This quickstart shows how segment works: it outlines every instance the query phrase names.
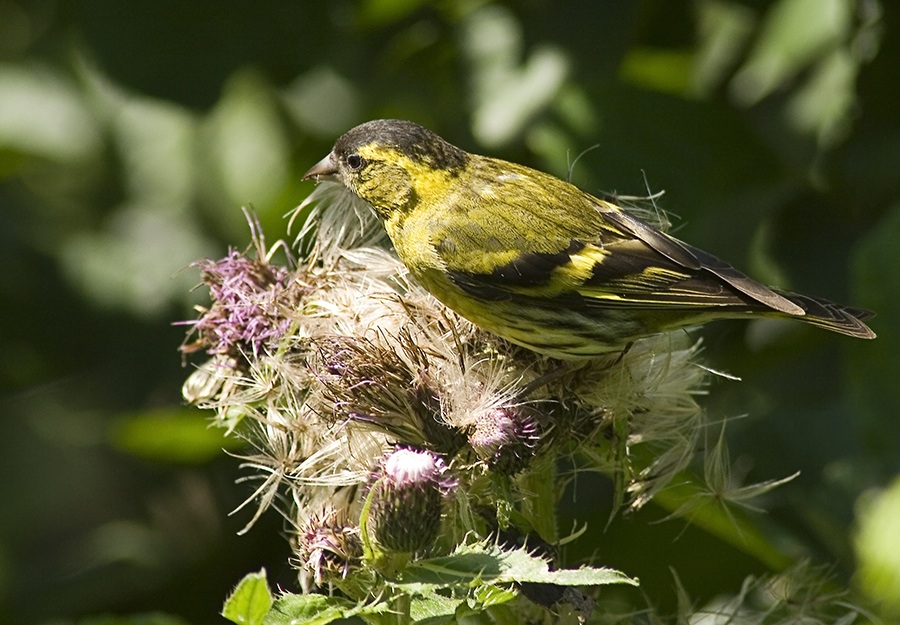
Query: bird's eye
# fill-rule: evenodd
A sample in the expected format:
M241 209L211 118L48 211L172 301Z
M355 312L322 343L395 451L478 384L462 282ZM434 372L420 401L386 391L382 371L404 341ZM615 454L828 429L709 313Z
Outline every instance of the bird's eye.
M366 162L364 158L357 154L350 154L347 158L347 163L351 170L356 171L360 169L364 166Z

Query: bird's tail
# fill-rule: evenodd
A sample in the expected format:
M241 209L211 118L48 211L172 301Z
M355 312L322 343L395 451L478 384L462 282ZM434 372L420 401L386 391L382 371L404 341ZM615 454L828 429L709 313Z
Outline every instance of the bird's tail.
M805 315L791 317L828 330L858 338L872 339L877 336L863 321L870 318L876 313L865 309L842 305L823 299L786 291L776 290L778 294L783 296L799 306L805 311Z

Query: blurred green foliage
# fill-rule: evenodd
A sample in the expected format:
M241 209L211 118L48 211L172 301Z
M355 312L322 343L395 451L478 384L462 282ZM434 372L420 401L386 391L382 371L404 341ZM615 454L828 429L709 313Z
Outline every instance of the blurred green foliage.
M856 584L875 611L896 570L872 559L897 541L896 482L883 504L857 507L900 473L900 332L900 247L900 94L895 73L900 61L900 5L872 0L527 1L523 2L388 0L247 3L230 0L144 3L0 0L0 246L3 250L0 379L4 428L0 528L0 621L57 624L88 615L148 613L135 622L209 622L233 582L264 565L286 588L295 585L277 515L271 512L247 536L235 537L249 514L227 515L254 487L233 484L239 461L217 452L223 439L180 405L182 327L170 326L203 300L191 262L250 242L241 205L253 205L270 239L289 238L283 216L311 190L298 176L327 152L336 136L361 120L389 116L414 119L465 148L526 163L572 179L588 191L638 196L665 190L657 205L672 214L677 235L741 266L763 280L875 309L878 341L861 343L778 322L726 323L705 329L707 362L744 379L713 384L707 403L712 415L741 418L727 428L736 465L750 479L776 479L802 470L800 478L766 496L767 515L747 515L784 557L833 564L840 584ZM602 486L579 493L578 517L592 520L576 551L641 578L644 593L663 609L677 601L669 566L698 602L737 589L743 576L773 565L750 548L677 521L649 525L667 512L656 506L604 529L610 500L596 497ZM642 602L639 594L621 591L621 601Z

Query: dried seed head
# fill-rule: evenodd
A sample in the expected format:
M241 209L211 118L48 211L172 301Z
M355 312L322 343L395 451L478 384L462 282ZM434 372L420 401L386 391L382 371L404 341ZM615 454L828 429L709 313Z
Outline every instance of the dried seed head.
M339 520L339 515L333 507L329 507L320 513L309 518L299 527L296 539L296 553L302 571L311 576L317 587L332 579L339 578L346 578L353 567L357 566L362 555L362 546L358 528L348 526Z
M513 475L526 467L533 456L543 433L542 418L537 411L526 406L503 406L490 409L474 419L468 434L468 441L475 453L491 467L507 475Z
M322 386L323 396L330 405L336 422L348 419L365 424L389 435L399 442L433 447L449 454L455 452L463 443L461 434L442 421L439 394L436 383L428 375L429 363L425 352L413 343L411 338L404 342L402 354L363 338L339 336L316 340L319 373L317 377Z

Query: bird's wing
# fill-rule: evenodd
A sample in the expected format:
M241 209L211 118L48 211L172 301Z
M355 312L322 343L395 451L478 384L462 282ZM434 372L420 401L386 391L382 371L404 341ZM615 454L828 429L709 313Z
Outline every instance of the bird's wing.
M467 218L446 224L429 223L430 234L443 265L460 288L489 301L521 295L552 298L567 293L627 305L685 307L738 305L764 307L791 315L804 315L802 308L771 289L755 281L718 258L682 242L616 206L593 197L553 177L507 163L490 161L490 172L501 168L504 175L491 177L490 184L472 186L492 189L490 195L468 188L457 199Z
M575 239L558 236L562 229L555 223L546 223L550 251L521 250L503 263L491 263L490 268L480 272L456 265L448 257L446 267L454 283L469 294L489 302L529 297L547 298L578 295L599 305L665 308L687 308L733 306L744 307L767 307L790 315L804 315L804 310L786 298L752 279L716 257L684 243L612 205L600 202L596 206L600 219L593 222L591 231L582 231Z
M637 240L668 259L685 270L689 270L704 283L711 282L703 274L712 274L728 285L758 302L778 311L793 315L804 315L803 309L770 288L750 278L729 264L713 255L688 245L661 231L620 209L600 210L604 220L623 232L628 233ZM699 286L694 279L695 286Z
M640 239L625 239L601 247L587 246L581 253L592 261L591 274L574 289L581 295L601 305L666 309L671 308L687 309L694 308L737 307L746 308L760 305L759 301L710 270L701 262L697 268L687 267L664 255ZM752 280L718 261L748 283ZM587 264L576 256L571 261L573 265ZM558 271L565 272L567 267L561 267Z
M522 298L563 299L577 297L581 306L661 308L685 308L731 306L747 307L755 301L713 274L700 269L688 269L657 252L639 239L630 239L601 245L572 240L566 248L555 253L529 252L521 253L509 263L495 267L489 274L449 269L451 280L468 294L484 301L516 301Z

